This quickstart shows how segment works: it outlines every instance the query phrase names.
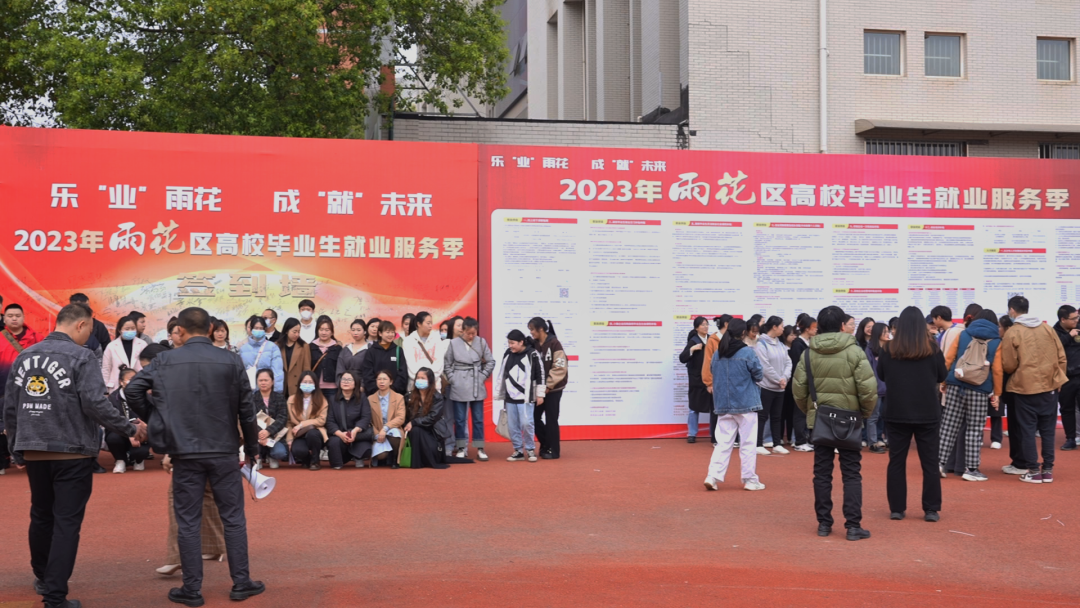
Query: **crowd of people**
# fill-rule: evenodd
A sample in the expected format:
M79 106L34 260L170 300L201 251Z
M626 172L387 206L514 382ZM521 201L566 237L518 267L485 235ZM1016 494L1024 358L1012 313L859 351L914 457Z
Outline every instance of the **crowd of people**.
M892 520L904 519L907 510L906 461L913 439L923 473L922 507L926 521L938 522L942 503L941 480L952 472L973 483L990 479L980 470L985 422L990 416L990 449L1000 449L1008 436L1010 463L1001 470L1028 484L1053 483L1055 429L1059 407L1066 437L1062 450L1076 450L1078 395L1080 391L1080 314L1074 306L1062 306L1052 327L1030 313L1028 299L1016 295L1008 300L1008 314L1001 316L977 304L967 305L960 323L947 306L935 306L926 317L918 307L909 307L890 320L856 319L836 306L825 307L815 317L803 312L791 326L776 316L753 315L746 320L725 315L713 319L717 330L710 334L710 319L697 316L679 360L687 367L689 410L687 442L696 443L700 413L709 413L713 452L704 486L716 491L725 478L733 449L739 448L743 488L753 491L766 489L755 469L757 457L794 451L814 453L814 493L820 536L829 536L833 523L831 494L834 462L838 457L844 492L843 510L848 541L871 536L861 525L861 451L889 455L886 489ZM845 411L861 430L861 440L845 450L826 434L845 425Z
M211 345L237 355L246 369L260 423L256 468L295 465L318 471L325 463L337 470L352 462L356 468L384 466L399 469L404 454L409 467L445 468L448 464L490 460L485 448L484 402L487 397L486 381L495 373L494 391L507 410L508 430L514 449L509 461L559 459L561 450L559 416L561 395L567 381L566 355L550 322L538 316L527 322L528 335L516 329L507 336L508 348L497 360L474 318L455 316L435 326L433 316L425 311L403 315L400 327L387 318L351 319L346 342L338 341L333 318L315 314L316 302L306 299L299 302L297 314L278 325L278 312L270 308L245 320L243 337L234 339L225 320L211 317ZM132 378L161 353L175 348L176 317L154 339L147 335L146 315L134 310L116 322L113 334L96 318L86 347L98 356L109 401L130 419L138 418L128 407L125 390ZM11 303L4 307L4 327L0 344L0 381L5 381L12 362L21 351L43 338L26 324L20 304ZM114 457L114 473L145 469L145 460L155 458L149 445L102 429L102 444ZM0 475L11 465L5 437L0 433ZM89 303L85 294L73 294L70 303ZM94 462L97 473L106 471Z

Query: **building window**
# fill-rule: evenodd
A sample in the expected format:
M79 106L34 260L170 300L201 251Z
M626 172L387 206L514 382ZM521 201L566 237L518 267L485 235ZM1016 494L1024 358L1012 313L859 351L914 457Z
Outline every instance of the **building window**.
M937 142L915 141L877 140L866 140L866 154L877 155L905 155L928 156L947 156L962 157L967 156L967 147L965 142Z
M1067 159L1080 160L1080 144L1052 144L1044 143L1039 145L1039 157L1042 159Z
M1037 43L1037 75L1039 80L1071 81L1071 40L1038 38Z
M925 38L925 75L932 77L947 77L958 78L962 76L962 62L961 58L962 36L955 35L927 34Z
M897 32L874 32L866 31L864 35L864 74L885 75L902 75L902 34Z

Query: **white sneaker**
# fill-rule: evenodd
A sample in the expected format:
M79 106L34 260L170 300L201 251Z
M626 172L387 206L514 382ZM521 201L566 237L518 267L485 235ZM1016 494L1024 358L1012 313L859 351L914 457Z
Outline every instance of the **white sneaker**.
M525 460L525 455L520 451L515 451L511 456L507 458L507 461L512 462L522 461Z
M939 465L939 469L940 477L943 478L947 478L947 473L944 465Z
M535 462L539 461L534 450L527 450L526 455L527 453L527 460L530 462Z
M717 491L718 489L717 480L710 476L705 478L704 485L707 491Z
M740 443L736 441L733 445L734 448L738 448L740 447ZM714 443L714 447L718 444Z
M1002 444L999 442L992 442L990 445L990 449L993 449L998 450L1002 448Z
M280 466L278 460L271 458L268 459L269 467L272 469L276 469Z
M1014 466L1010 464L1003 467L1002 469L1003 473L1011 475L1024 475L1030 472L1026 469L1021 469Z
M794 449L795 451L804 452L813 452L814 450L813 446L807 443L808 444L803 444L795 446Z
M136 462L133 467L135 471L144 471L145 469L145 463L143 462Z
M477 459L480 461L488 461L489 459L488 455L485 452L482 448L477 450Z
M774 443L770 441L771 442L765 442L763 445L763 447L769 448L773 448L774 447Z
M864 441L860 443L863 448L868 447L867 442Z
M773 448L773 453L776 454L788 454L791 452L790 451L782 446L777 446Z
M767 487L759 481L755 481L751 480L746 482L744 489L748 491L754 491L763 490Z
M756 451L758 455L771 455L771 453L767 448L763 447L757 447Z
M320 451L319 460L322 461L327 461L329 460L328 453L328 448L324 448Z
M1009 436L1009 431L1007 430L1006 429L1003 433L1004 436L1007 437Z
M0 469L0 476L5 475L6 473L6 469Z
M126 463L122 460L116 462L114 466L113 473L122 474L126 472Z
M458 449L454 456L457 458L466 458L467 456L467 449L465 448L462 448Z

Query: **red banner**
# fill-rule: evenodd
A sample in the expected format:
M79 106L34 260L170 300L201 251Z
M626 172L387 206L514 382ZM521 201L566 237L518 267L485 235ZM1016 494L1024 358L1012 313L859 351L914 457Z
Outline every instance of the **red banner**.
M234 338L244 318L271 306L293 317L302 298L315 300L317 311L336 320L339 338L348 335L341 323L356 317L382 316L397 322L402 313L428 309L439 320L456 313L476 314L476 146L464 145L4 128L0 129L0 197L6 225L0 243L0 291L6 303L22 303L32 328L48 331L54 314L73 292L87 293L98 318L110 325L132 309L148 314L150 333L163 329L168 318L186 306L200 306L233 324Z

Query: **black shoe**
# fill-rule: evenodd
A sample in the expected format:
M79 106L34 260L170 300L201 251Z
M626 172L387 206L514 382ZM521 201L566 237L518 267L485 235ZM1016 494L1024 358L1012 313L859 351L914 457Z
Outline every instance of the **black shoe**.
M43 596L46 592L43 580L35 579L34 584L34 590L37 595L41 595Z
M938 522L940 519L940 514L936 511L926 511L924 517L925 521L930 522Z
M694 444L692 443L696 443L696 437L692 436L688 436L687 439L687 443Z
M317 471L321 469L321 465L317 462L313 462L309 467L309 470L313 471Z
M81 608L81 602L78 600L66 600L61 604L55 604L50 606L46 604L46 608Z
M95 462L93 468L93 473L98 474L106 473L106 469L99 464L100 463Z
M818 537L828 537L831 533L832 529L830 525L823 524L819 524L818 531Z
M892 512L890 516L891 521L892 520L903 520L906 516L905 512Z
M543 459L554 459L555 457L549 452L542 452L540 456Z
M849 541L856 541L870 538L871 535L869 531L861 528L850 528L847 530L846 539Z
M199 607L204 605L205 601L200 593L190 593L181 588L172 588L168 594L168 599L173 602L183 604L190 607Z
M236 601L241 601L253 596L261 594L265 591L265 585L260 581L251 581L242 585L234 585L230 593L230 599Z
M1067 440L1063 446L1062 444L1061 450L1066 451L1071 451L1077 449L1077 444L1075 440Z
M391 469L400 469L400 465L396 462L395 462L391 464Z

